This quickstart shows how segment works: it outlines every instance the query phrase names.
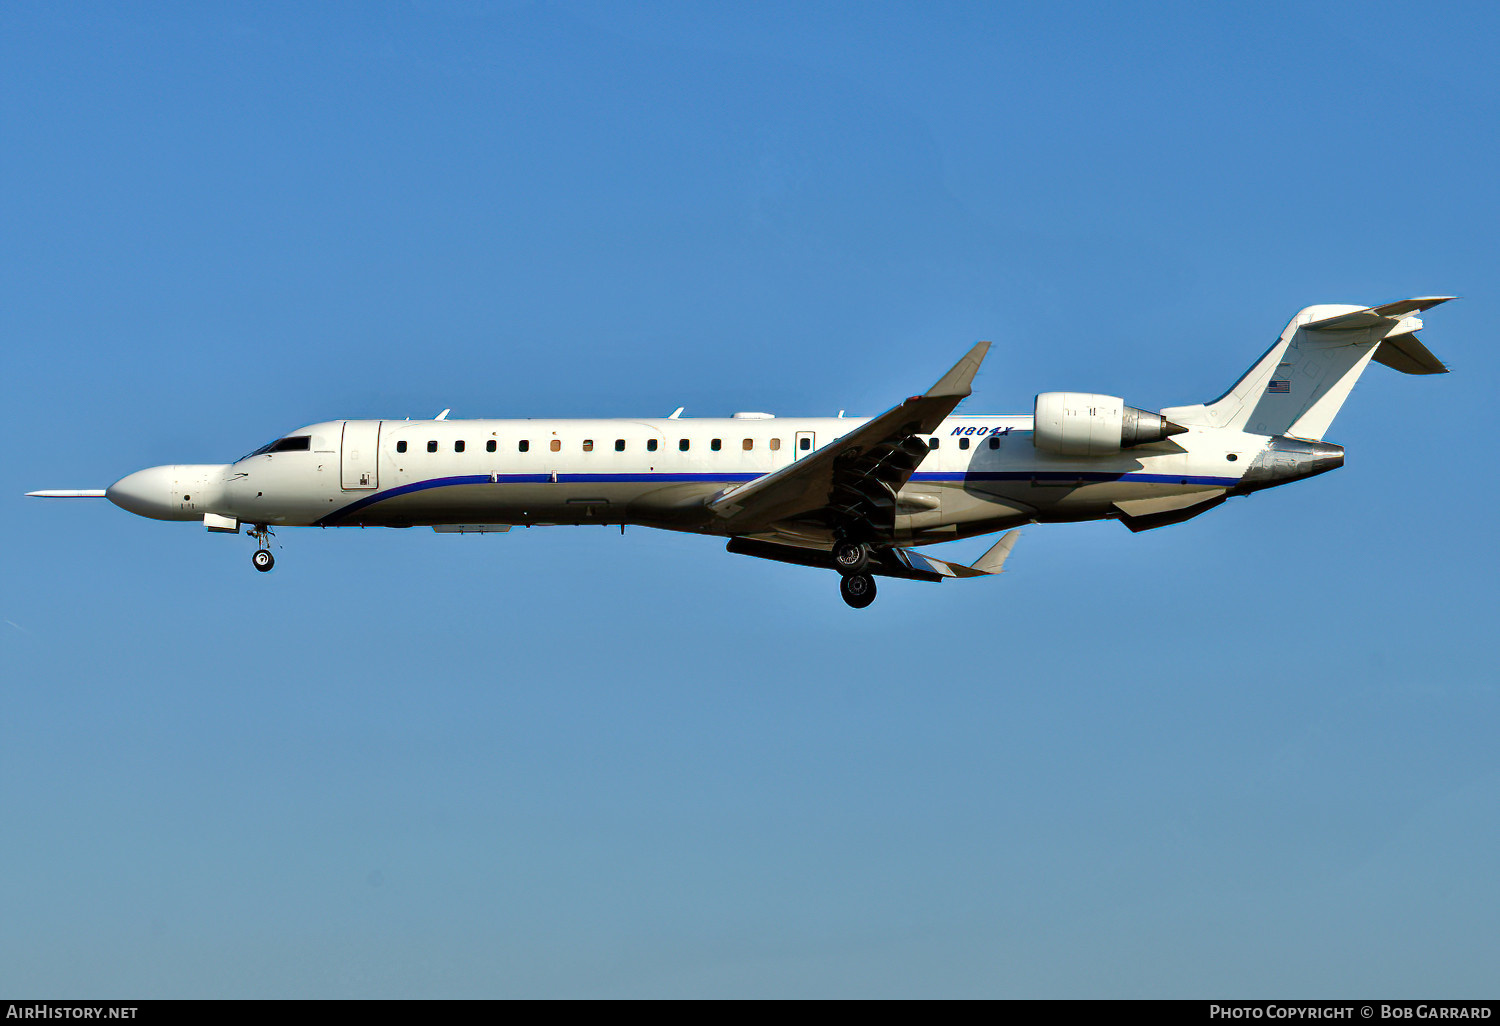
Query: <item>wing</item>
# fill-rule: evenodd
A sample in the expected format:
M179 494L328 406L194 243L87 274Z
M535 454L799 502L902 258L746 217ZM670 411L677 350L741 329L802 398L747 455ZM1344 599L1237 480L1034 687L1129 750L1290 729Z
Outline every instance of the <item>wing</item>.
M895 494L906 483L929 450L924 441L916 436L934 431L971 390L972 381L991 343L979 342L923 395L911 397L851 432L786 467L721 493L707 504L712 511L726 520L733 533L756 531L781 520L824 510L833 521L883 522L894 517Z
M971 566L949 562L908 549L894 547L880 551L868 572L874 575L925 581L940 581L946 578L960 578L1000 574L1020 534L1019 528L1008 532ZM838 569L832 555L827 551L734 536L727 544L727 551L793 564L831 569Z

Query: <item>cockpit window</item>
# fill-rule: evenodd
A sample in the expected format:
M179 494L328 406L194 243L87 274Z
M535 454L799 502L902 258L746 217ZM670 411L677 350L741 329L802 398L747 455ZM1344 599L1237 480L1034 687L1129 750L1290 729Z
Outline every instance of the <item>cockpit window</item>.
M310 436L291 436L269 442L241 459L246 459L256 456L273 453L310 450Z

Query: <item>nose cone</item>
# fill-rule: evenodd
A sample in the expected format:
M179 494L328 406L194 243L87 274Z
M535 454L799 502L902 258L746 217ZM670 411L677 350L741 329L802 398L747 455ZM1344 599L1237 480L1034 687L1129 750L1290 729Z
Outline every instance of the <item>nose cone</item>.
M137 515L156 519L180 521L199 520L222 501L224 465L170 465L150 468L128 475L106 488L106 497L117 506Z
M147 469L130 474L106 488L106 497L118 507L140 516L158 519L178 519L176 507L169 501L174 480L173 467L164 466Z

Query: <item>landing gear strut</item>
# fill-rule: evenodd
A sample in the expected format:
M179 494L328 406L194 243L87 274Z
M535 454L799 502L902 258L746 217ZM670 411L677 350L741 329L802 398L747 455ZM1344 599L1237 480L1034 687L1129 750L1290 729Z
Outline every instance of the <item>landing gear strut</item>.
M841 596L848 605L856 609L865 608L873 602L876 596L876 585L873 577L862 572L841 577L840 586Z
M269 542L274 533L265 524L257 524L246 531L248 535L257 540L258 547L252 558L253 564L257 571L268 572L273 568L275 562L274 557L269 548Z

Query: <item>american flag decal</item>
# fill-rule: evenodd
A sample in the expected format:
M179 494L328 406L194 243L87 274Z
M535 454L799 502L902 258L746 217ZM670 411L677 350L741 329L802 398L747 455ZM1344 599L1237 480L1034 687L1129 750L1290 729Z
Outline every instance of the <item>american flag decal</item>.
M1266 390L1268 394L1289 394L1290 390L1290 380L1272 380Z

